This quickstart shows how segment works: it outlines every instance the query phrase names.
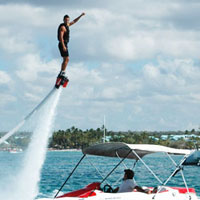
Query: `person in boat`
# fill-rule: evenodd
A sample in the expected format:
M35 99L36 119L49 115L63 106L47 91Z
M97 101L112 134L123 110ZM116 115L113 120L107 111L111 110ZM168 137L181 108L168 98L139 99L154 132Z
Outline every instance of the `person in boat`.
M65 75L65 70L69 61L69 57L68 46L70 35L70 31L69 27L77 22L81 17L85 15L85 13L83 13L78 17L74 19L74 20L70 22L70 17L67 15L65 15L63 19L64 23L61 23L58 28L57 36L59 43L58 45L61 56L62 58L63 56L63 61L61 65L61 70L60 75Z
M135 180L133 179L134 175L134 171L130 169L125 169L124 171L124 175L122 184L118 187L114 189L114 190L115 193L130 192L136 191L141 192L148 193L150 192L146 191L136 184Z

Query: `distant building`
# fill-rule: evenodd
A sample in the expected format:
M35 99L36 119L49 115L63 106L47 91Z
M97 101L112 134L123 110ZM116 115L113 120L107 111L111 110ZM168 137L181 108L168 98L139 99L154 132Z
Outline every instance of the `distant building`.
M154 136L150 136L148 137L154 140L154 141L158 141L160 139Z
M161 138L163 140L168 140L166 139L175 140L176 141L180 139L184 139L185 141L189 141L193 138L200 138L200 136L198 136L194 134L188 135L182 134L184 135L162 135Z
M110 142L110 141L112 137L110 136L105 136L105 142ZM103 137L102 140L104 139Z

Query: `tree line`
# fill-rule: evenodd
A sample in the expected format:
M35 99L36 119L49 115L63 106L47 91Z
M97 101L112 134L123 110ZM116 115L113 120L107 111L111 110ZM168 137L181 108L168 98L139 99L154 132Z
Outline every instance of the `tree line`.
M119 132L110 131L106 130L106 142L123 142L131 144L155 144L167 146L175 148L185 148L190 149L194 148L194 145L200 145L200 138L192 136L187 140L182 138L175 140L170 137L172 135L178 135L185 134L189 135L191 134L200 135L200 133L193 130L189 131L187 130L184 132L178 131L180 132L149 132L145 131L139 132L135 131ZM88 129L84 131L73 126L69 129L65 130L59 130L53 133L53 135L49 143L49 148L58 149L81 149L94 144L101 143L103 140L104 133L103 128L105 127L94 129ZM162 136L164 134L169 136L165 139L163 139Z
M200 135L199 131L195 131L193 128L191 131L185 130L187 131L175 131L161 132L157 131L153 132L145 131L128 131L124 132L120 131L116 132L117 131L109 131L105 128L106 135L106 139L105 137L106 142L124 142L130 144L153 144L162 145L175 148L183 148L190 149L195 148L195 145L200 147ZM95 144L103 142L104 131L104 127L93 129L82 130L77 128L73 126L71 128L64 130L59 130L54 132L49 140L49 148L61 150L62 149L81 149L89 146ZM31 139L32 133L28 132L20 132L13 136L8 139L7 142L9 144L1 144L0 149L15 148L19 148L26 149ZM174 136L186 135L190 136L187 139L181 138L175 140L172 136L176 135ZM0 133L0 137L4 135L6 133ZM168 136L163 139L163 135Z

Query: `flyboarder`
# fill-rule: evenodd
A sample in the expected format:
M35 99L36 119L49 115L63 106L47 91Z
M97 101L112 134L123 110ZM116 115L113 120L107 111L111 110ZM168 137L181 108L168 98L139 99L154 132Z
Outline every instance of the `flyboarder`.
M58 32L57 35L59 42L58 46L59 48L60 53L63 58L63 61L61 65L61 70L59 74L60 75L64 76L65 74L65 70L69 61L68 43L69 41L70 35L70 31L69 26L70 26L76 23L81 17L85 15L85 13L83 13L78 17L74 19L74 20L70 22L70 17L67 15L65 15L63 19L64 23L61 23L58 28Z

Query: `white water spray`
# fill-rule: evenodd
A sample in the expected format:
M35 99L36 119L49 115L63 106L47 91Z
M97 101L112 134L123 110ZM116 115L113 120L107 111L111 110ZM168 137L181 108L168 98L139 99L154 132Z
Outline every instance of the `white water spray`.
M37 125L35 129L29 146L26 153L23 166L21 172L16 178L15 189L10 194L6 196L6 200L33 200L37 196L38 192L38 185L40 178L40 174L45 158L48 141L49 137L51 136L53 125L55 114L56 107L58 103L61 92L61 89L57 90L55 95L48 99L48 100L41 110L38 119Z
M0 144L4 142L11 136L17 132L24 124L36 111L40 109L41 106L42 108L42 105L46 102L48 98L50 98L57 89L55 88L53 88L45 98L30 112L19 124L7 133L4 136L0 138Z
M45 159L46 151L48 143L48 138L51 136L53 125L55 114L55 110L58 103L61 92L61 90L58 90L54 98L49 99L49 100L42 111L41 115L38 121L38 124L34 132L32 140L27 152L25 160L25 165L21 175L19 176L24 180L28 180L24 182L23 182L19 189L19 191L21 190L20 194L22 198L18 199L25 200L32 200L37 196L38 192L38 183L40 179L40 175L41 169Z

